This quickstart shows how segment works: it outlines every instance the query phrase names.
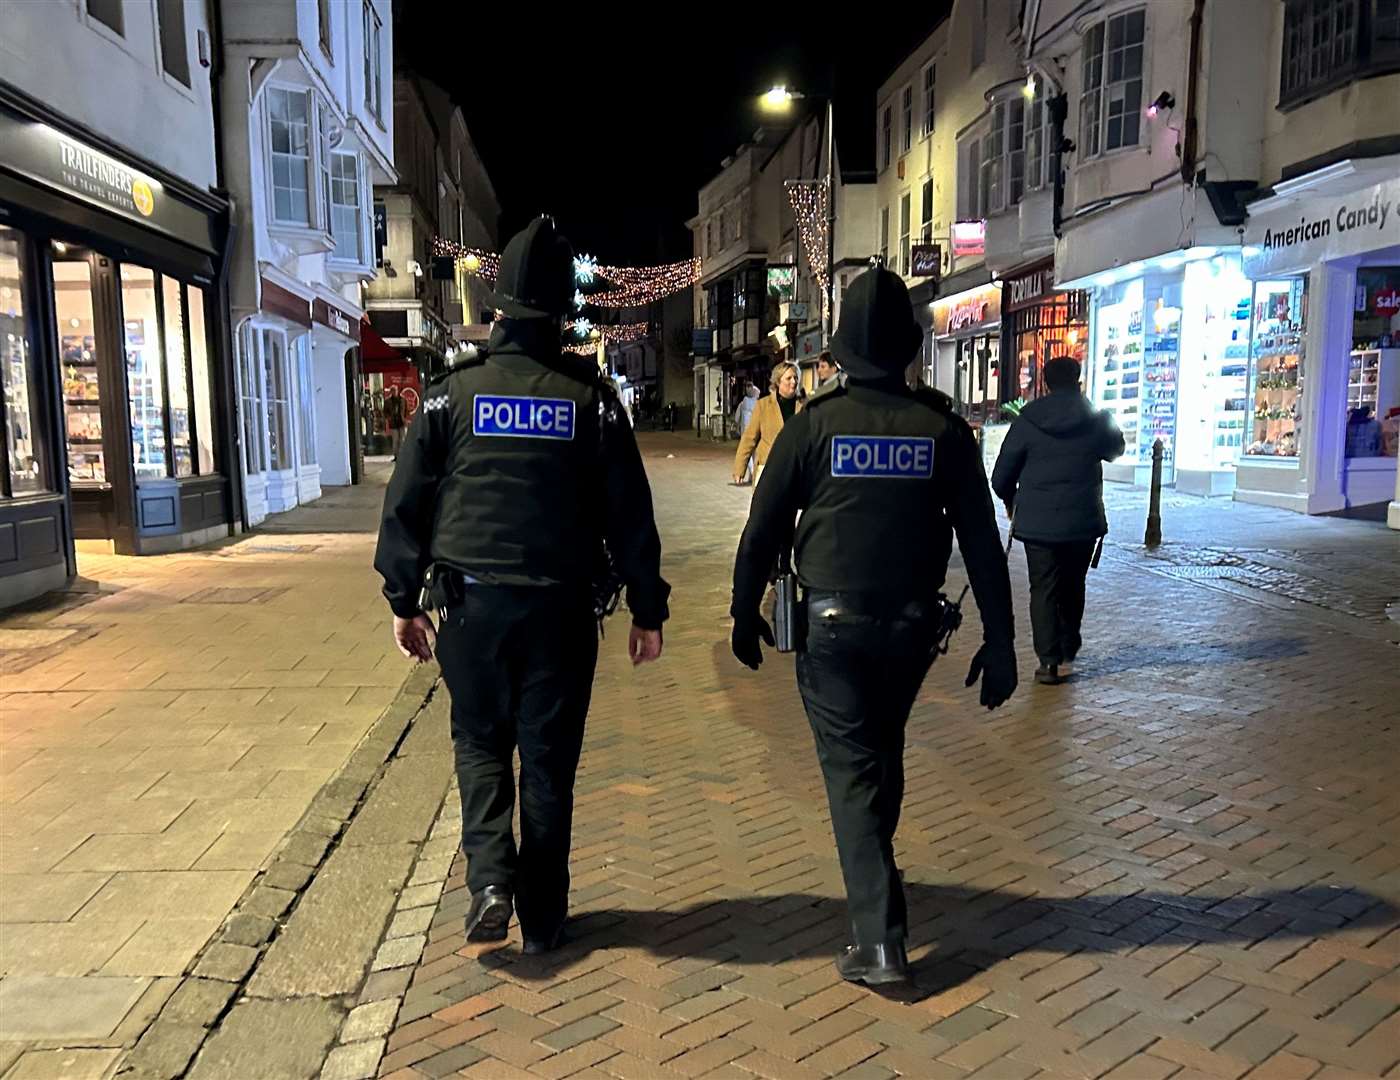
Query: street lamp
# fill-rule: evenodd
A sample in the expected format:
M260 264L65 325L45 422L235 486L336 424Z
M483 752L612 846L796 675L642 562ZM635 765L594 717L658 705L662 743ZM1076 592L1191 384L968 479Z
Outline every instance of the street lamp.
M834 113L832 95L810 95L790 90L784 85L776 85L759 98L765 111L779 112L786 111L792 102L810 97L823 97L826 104L826 178L828 199L826 289L823 319L823 346L829 346L832 334L832 322L834 315L834 232L836 216L834 173Z

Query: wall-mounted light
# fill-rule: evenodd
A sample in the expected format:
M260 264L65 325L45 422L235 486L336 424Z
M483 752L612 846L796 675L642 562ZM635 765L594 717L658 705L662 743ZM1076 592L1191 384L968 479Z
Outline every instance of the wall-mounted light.
M1162 91L1148 107L1146 111L1148 116L1154 118L1162 111L1170 112L1175 106L1175 97L1170 91Z
M383 264L383 269L386 277L392 278L396 278L398 274L391 261L386 259Z
M423 277L423 269L421 263L414 259L407 260L407 269L410 274L419 278Z
M1035 74L1033 72L1028 75L1026 83L1023 89L1023 93L1027 99L1034 99L1037 92L1037 82Z

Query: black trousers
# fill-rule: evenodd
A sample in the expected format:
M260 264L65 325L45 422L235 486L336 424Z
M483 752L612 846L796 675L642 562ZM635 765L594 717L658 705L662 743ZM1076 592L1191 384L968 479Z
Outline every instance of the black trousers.
M796 663L798 684L813 733L826 787L855 943L866 945L902 941L907 935L907 908L892 845L903 802L905 729L911 707L932 662L936 628L931 621L844 614L834 618L812 618Z
M1096 542L1091 540L1049 544L1023 540L1026 554L1031 597L1030 608L1034 646L1041 663L1048 666L1071 661L1076 657L1082 644L1081 629L1085 605L1086 579Z
M438 636L438 657L451 698L451 728L462 807L462 846L468 860L468 885L473 894L488 885L507 885L514 890L521 927L528 933L548 934L567 914L574 785L597 657L597 628L588 591L555 587L468 586L463 601L448 610ZM518 847L511 822L517 793L513 756L519 748L520 841Z

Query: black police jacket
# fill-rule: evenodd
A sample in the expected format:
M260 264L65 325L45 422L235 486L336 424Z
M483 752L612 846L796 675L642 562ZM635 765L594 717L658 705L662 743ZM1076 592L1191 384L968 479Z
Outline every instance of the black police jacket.
M759 483L736 557L732 614L739 619L757 612L776 557L794 540L794 520L801 514L795 535L796 573L807 589L902 600L933 597L943 586L955 531L989 642L1011 643L1014 627L1007 564L978 448L970 427L952 412L947 398L930 390L910 391L900 383L874 385L853 381L815 397L779 433Z
M588 586L595 572L604 538L627 589L628 605L637 626L656 630L668 616L669 585L660 576L660 548L649 485L635 439L620 409L599 408L613 391L603 383L590 363L560 352L558 331L548 325L505 320L494 329L486 358L457 367L431 384L406 436L386 495L375 562L393 613L403 617L415 616L425 570L430 563L454 569L484 584Z

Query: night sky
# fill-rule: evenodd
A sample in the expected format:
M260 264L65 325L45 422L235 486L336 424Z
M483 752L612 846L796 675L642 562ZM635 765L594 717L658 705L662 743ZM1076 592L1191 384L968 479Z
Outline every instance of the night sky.
M882 80L935 26L951 0L925 5L926 15L912 15L908 5L878 2L859 5L859 18L837 18L831 28L820 27L816 8L740 3L659 7L649 5L630 21L621 6L580 4L579 15L557 19L535 4L492 5L489 11L435 0L397 0L397 61L445 87L461 108L503 205L502 242L535 213L552 212L578 249L611 263L648 263L691 255L685 221L695 213L697 191L762 122L755 98L776 81L795 89L836 90L838 143L845 168L874 168L874 94Z

